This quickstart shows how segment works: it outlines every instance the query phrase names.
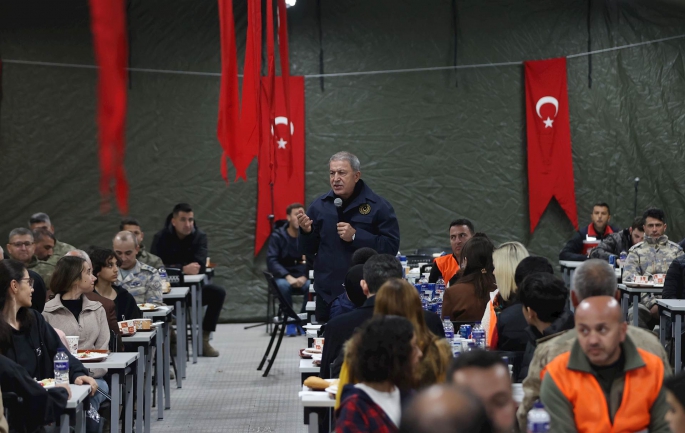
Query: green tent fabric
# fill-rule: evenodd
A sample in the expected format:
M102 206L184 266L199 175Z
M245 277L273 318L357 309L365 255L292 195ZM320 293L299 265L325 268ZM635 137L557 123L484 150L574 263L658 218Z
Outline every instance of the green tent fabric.
M318 78L306 79L306 195L308 202L328 190L327 161L332 154L343 149L359 155L364 180L395 206L401 226L401 250L447 245L447 228L452 218L467 217L497 242L516 240L554 261L574 229L554 201L532 236L528 231L523 70L519 64L483 68L327 77L323 93ZM0 218L0 236L27 223L28 215L41 211L52 216L58 238L77 246L108 245L118 229L118 214L99 215L95 69L12 63L16 60L82 65L94 64L86 1L29 0L0 3L0 51L4 60L3 97L0 110L0 172L4 180ZM234 321L262 318L265 310L264 251L255 260L252 250L256 208L256 160L248 171L248 181L225 186L219 174L220 148L216 135L219 76L132 71L129 98L126 166L131 186L130 215L141 219L147 246L175 203L185 200L193 205L198 225L208 233L211 260L220 265L215 281L228 289L222 320ZM588 56L568 59L569 98L576 193L580 224L588 224L592 203L605 200L612 208L612 223L625 227L633 219L633 178L640 177L639 210L655 205L667 211L669 237L678 242L685 234L685 173L683 169L685 125L685 38L592 55L592 88L588 86ZM685 34L685 8L677 1L642 0L602 2L523 0L494 0L486 2L458 0L458 64L463 65L515 62L587 52L589 8L593 50L599 50ZM321 3L326 73L451 66L454 49L451 1L344 0ZM219 73L219 32L216 1L129 0L131 67L157 70ZM302 0L288 11L292 75L317 74L319 69L319 44L315 2ZM244 2L235 2L240 59L242 63L246 24Z

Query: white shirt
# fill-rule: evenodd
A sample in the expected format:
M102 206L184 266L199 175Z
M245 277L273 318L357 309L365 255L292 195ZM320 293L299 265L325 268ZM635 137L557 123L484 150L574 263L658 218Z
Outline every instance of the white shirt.
M401 416L400 393L399 389L395 386L392 392L380 392L362 383L359 383L354 386L364 391L386 414L396 426L399 426Z

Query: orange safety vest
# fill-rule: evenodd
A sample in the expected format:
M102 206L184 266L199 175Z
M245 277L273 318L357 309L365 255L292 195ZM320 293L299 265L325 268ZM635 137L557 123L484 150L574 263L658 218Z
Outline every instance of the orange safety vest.
M492 301L488 303L489 307L489 325L486 331L486 346L495 351L498 339L497 332L497 317L494 306Z
M446 285L459 270L459 265L453 255L454 254L449 254L436 258L434 261L441 273L444 281Z
M638 352L646 366L625 372L625 382L621 404L614 417L613 426L611 423L607 401L599 384L595 377L589 373L568 369L567 365L570 357L571 352L566 352L558 356L542 370L541 379L547 371L559 389L573 407L576 428L579 433L592 433L597 432L610 433L648 431L650 423L650 411L660 392L664 376L664 367L660 358L650 353L638 348Z

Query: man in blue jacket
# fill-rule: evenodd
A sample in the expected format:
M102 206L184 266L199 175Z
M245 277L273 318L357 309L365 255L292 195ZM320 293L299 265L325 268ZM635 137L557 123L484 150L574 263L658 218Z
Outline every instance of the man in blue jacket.
M286 208L287 220L286 225L274 229L270 237L267 254L267 268L273 276L280 291L292 307L292 294L294 290L299 293L308 294L310 283L307 276L307 267L302 255L298 250L297 242L299 227L296 214L299 209L304 210L304 206L299 203L292 203ZM286 334L290 336L296 334L296 325L288 325ZM303 299L301 313L305 312L306 303Z
M376 194L361 180L360 163L356 156L348 152L338 152L329 159L329 174L331 191L314 200L306 213L301 209L297 211L300 233L298 239L300 253L310 256L317 254L314 261L316 300L316 317L319 322L327 321L329 315L330 303L344 291L344 281L351 257L355 250L364 247L369 247L381 254L396 255L399 249L400 237L399 225L394 209L388 201Z

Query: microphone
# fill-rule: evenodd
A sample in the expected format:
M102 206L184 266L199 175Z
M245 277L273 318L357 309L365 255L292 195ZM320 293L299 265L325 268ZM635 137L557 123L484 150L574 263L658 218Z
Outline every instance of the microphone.
M340 197L336 198L335 197L334 204L336 207L338 215L338 221L340 222L344 222L343 219L343 213L342 209L343 201Z
M636 190L638 187L639 181L640 183L640 179L641 178L637 177L634 179L635 185Z

